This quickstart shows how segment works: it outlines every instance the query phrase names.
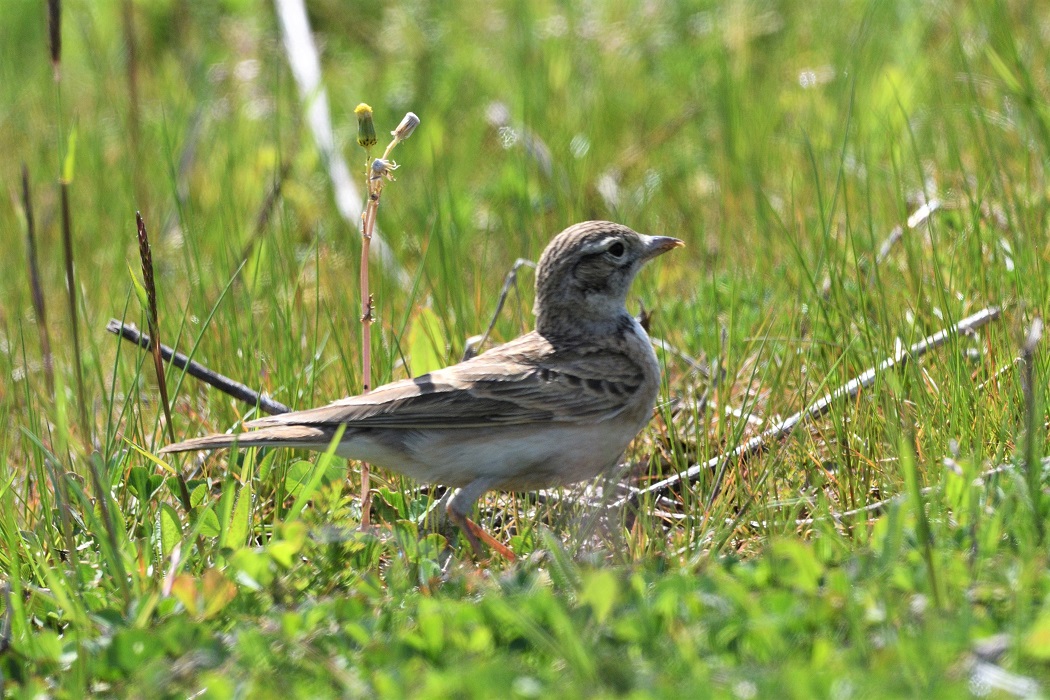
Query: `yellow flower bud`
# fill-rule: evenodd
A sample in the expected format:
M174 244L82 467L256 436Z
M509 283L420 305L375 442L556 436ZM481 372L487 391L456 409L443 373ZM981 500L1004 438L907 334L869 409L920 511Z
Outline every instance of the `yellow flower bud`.
M358 131L357 142L364 148L369 148L377 143L377 138L373 120L373 112L371 107L365 103L361 103L354 110L358 118Z

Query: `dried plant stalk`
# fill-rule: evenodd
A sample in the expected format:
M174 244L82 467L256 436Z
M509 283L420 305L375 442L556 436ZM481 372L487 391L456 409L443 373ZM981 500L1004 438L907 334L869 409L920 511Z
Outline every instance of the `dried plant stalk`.
M29 181L28 167L23 162L22 171L22 184L23 206L26 219L27 253L27 262L32 298L40 342L47 387L51 395L54 391L53 357L46 317L46 309L39 272L38 260L35 237L35 221L33 212Z
M149 345L153 358L168 435L171 442L176 442L170 409L161 349L157 304L156 288L151 249L143 219L140 213L136 211L137 234L144 286L147 298L147 321L150 333ZM188 514L192 510L191 499L187 483L180 472L176 472L179 494L184 509Z
M141 214L136 211L137 234L144 286L148 299L147 320L151 340L150 349L152 354L160 392L162 406L166 421L169 438L173 442L177 441L174 435L162 356L160 346L160 335L158 317L156 288L151 250L146 229Z
M1021 379L1024 404L1024 464L1035 530L1040 544L1045 540L1045 527L1043 510L1042 477L1043 473L1042 464L1038 457L1039 445L1037 436L1042 422L1042 411L1038 410L1038 387L1035 373L1036 351L1043 334L1043 322L1041 317L1034 317L1022 347L1021 359L1022 367Z
M358 117L358 142L366 151L366 188L368 199L362 214L362 247L360 269L360 290L362 309L362 394L371 391L371 328L374 321L374 298L370 291L369 280L369 266L370 246L374 232L381 193L386 182L394 180L392 173L398 166L389 159L391 153L398 143L408 138L419 124L419 118L412 112L407 113L395 130L391 132L392 138L381 158L371 160L371 148L376 142L371 107L362 103L354 110ZM361 526L367 528L370 524L370 464L362 461L361 470L362 509Z
M78 403L82 428L85 432L85 437L90 432L87 417L87 407L85 397L79 337L77 299L72 246L72 226L69 202L69 182L64 176L60 181L61 215L66 278L69 306L71 333L73 346L74 364Z
M60 79L61 45L61 4L60 0L47 0L47 7L49 36L49 47L54 79L57 83Z

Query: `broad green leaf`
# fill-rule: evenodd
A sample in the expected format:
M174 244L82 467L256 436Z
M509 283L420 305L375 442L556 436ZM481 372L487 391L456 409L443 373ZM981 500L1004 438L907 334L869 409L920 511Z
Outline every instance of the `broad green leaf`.
M274 573L272 567L273 557L262 552L246 547L234 551L230 558L230 562L236 571L236 580L243 585L255 590L262 586L267 586L272 582Z
M285 480L285 489L288 494L293 496L297 496L307 483L314 468L315 464L307 460L299 460L290 465L287 470Z
M199 534L204 537L218 537L221 531L219 519L214 510L208 509L201 512L199 516Z
M145 500L150 496L149 487L149 474L145 468L141 466L135 466L130 469L127 479L127 485L130 491L141 501Z
M291 567L294 557L302 548L305 543L308 533L308 527L302 522L294 521L282 523L279 532L279 537L270 541L266 547L266 551L274 561L287 568Z
M619 595L619 583L614 573L607 570L598 570L585 577L579 600L582 603L590 606L598 623L604 623L615 604Z
M285 489L289 495L298 496L309 483L318 464L307 460L301 460L291 465L286 473ZM345 477L346 471L344 464L340 461L333 460L322 472L320 478L320 483L326 485L340 480Z
M210 618L220 611L238 594L235 584L229 580L217 569L211 568L205 571L201 583L201 591L205 603L204 612L204 618Z
M30 658L34 660L52 663L57 663L61 657L62 649L61 639L55 631L47 629L34 630L30 644L23 648L23 652Z
M296 497L286 517L287 520L296 520L309 500L315 492L326 472L331 466L335 451L341 440L346 428L345 424L339 426L328 447L317 461L305 485Z
M122 629L115 634L109 648L109 661L126 672L132 672L140 668L146 663L164 653L164 645L157 644L153 634L146 630L130 629Z
M192 508L200 507L205 501L207 497L207 486L204 484L199 484L192 490L190 499Z
M181 538L181 523L177 512L170 504L162 503L159 514L162 552L166 556L170 555L174 548Z
M259 482L265 484L273 468L274 462L279 451L277 450L269 450L258 464L258 476Z
M1044 662L1050 661L1050 614L1044 611L1039 617L1035 624L1025 636L1022 645L1022 650L1026 656Z
M197 593L197 580L189 574L179 574L173 581L171 589L171 594L182 603L187 612L192 616L197 617L200 608Z
M237 488L237 482L231 477L227 476L223 483L219 502L217 510L217 516L220 526L219 544L220 548L227 545L228 537L228 527L231 522Z
M240 489L228 528L226 541L227 545L233 548L240 548L244 546L248 538L250 519L251 491L249 487L245 486Z

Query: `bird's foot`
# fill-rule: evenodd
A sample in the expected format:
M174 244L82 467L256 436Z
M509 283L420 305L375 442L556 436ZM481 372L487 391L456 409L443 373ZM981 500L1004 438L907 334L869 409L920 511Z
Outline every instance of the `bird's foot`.
M480 559L484 558L486 552L482 546L482 541L510 562L515 562L518 558L507 546L497 540L485 530L464 515L458 513L453 509L448 509L448 516L460 529L470 543L475 554Z
M478 540L482 541L510 562L515 562L517 558L513 551L508 547L496 539L486 531L468 518L465 518L464 526L464 530L477 553L480 547Z

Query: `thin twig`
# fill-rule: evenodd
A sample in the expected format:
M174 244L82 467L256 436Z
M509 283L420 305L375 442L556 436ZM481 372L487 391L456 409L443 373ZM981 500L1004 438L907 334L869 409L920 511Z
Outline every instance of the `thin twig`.
M1022 358L1018 357L1009 363L1002 366L992 374L992 376L975 387L975 392L980 393L984 392L991 386L998 381L1000 377L1013 370L1015 366L1022 362Z
M359 269L362 312L360 320L362 324L362 376L363 394L371 391L371 329L374 319L374 299L369 286L369 270L370 248L375 232L378 209L385 181L393 181L392 171L399 166L388 159L394 148L413 133L420 121L412 111L407 113L397 128L391 132L392 138L379 159L372 160L370 148L375 144L375 134L371 108L363 104L356 111L359 117L359 142L366 151L365 184L368 197L362 216L361 233L362 237L361 260ZM363 461L361 465L361 526L366 529L370 524L370 465Z
M902 350L826 395L811 405L744 443L727 454L718 456L635 492L615 503L612 507L621 507L629 503L636 503L642 495L665 493L677 484L694 482L703 474L712 470L721 475L732 461L744 461L765 451L770 443L785 438L799 425L825 415L836 401L855 398L861 390L872 385L879 374L897 366L903 366L910 358L918 358L927 352L944 344L952 337L962 333L970 333L997 319L1002 311L997 307L989 307L964 319L950 328L942 330L914 344L906 351ZM712 497L718 493L718 476L712 491Z
M927 220L935 212L942 206L939 200L933 199L919 207L908 219L906 223L908 229L914 229ZM876 265L882 264L889 254L894 245L903 237L904 227L897 225L891 232L881 245L875 260Z
M199 363L163 344L158 344L163 359L178 368L185 370L187 374L225 393L230 396L271 415L289 412L291 409L283 404L253 390L241 383L212 371ZM106 330L145 349L150 349L150 337L140 332L134 325L111 319L107 325Z
M518 257L511 269L506 275L502 289L498 298L497 303L489 323L483 335L478 338L473 338L468 341L464 352L463 361L468 360L476 355L490 336L507 299L511 288L516 283L517 274L522 266L534 269L538 266L534 261Z
M26 225L28 269L32 298L40 341L47 386L49 393L53 395L54 389L53 357L47 323L45 302L40 279L35 236L35 225L29 181L28 167L23 162L22 169L22 183L23 205L26 221Z

